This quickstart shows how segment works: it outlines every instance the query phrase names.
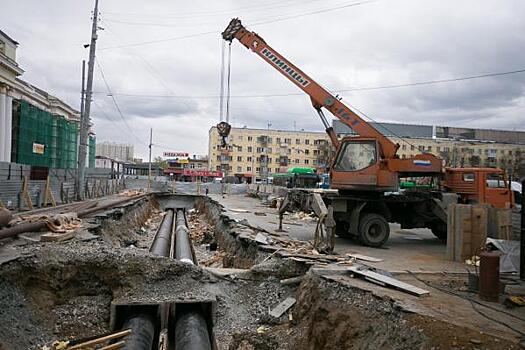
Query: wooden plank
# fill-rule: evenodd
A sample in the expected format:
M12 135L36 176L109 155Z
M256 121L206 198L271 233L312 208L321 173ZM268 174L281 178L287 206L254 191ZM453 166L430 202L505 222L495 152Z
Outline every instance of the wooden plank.
M296 299L292 297L289 297L280 303L273 309L269 312L270 316L277 318L281 316L296 303Z
M386 276L370 270L360 270L358 267L352 266L346 269L351 272L362 276L368 279L372 279L378 282L400 290L413 295L420 296L427 295L431 292L412 285L398 280L394 278Z
M71 232L61 233L57 233L53 232L44 234L40 237L40 241L43 242L58 242L68 240L74 237L76 233L76 231L69 231Z
M369 262L381 262L385 260L383 259L367 256L366 255L351 253L353 254L348 253L346 255L357 259Z

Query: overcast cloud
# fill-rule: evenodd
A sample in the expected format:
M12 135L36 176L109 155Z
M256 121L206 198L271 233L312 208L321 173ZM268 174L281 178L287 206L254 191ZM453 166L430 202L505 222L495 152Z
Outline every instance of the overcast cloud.
M156 156L167 150L206 154L208 129L219 121L219 73L221 44L220 33L232 17L240 17L247 27L257 32L272 46L329 90L338 90L409 83L525 69L525 2L521 0L381 0L300 17L290 17L358 2L354 0L187 1L159 0L151 1L121 0L100 0L101 25L105 30L99 32L97 59L124 117L125 123L117 112L97 66L95 74L95 91L92 115L98 141L130 142L135 144L136 155L146 158L149 127L153 128ZM525 73L430 85L340 93L344 102L357 107L375 120L458 126L525 130ZM25 71L23 79L46 90L78 108L80 83L80 61L89 53L81 46L89 41L92 0L3 1L0 16L0 28L19 42L18 62ZM305 95L271 67L235 41L232 47L231 121L234 125L265 128L269 121L275 128L294 129L324 130ZM257 97L235 97L245 95L277 95L297 92L292 96ZM182 39L163 40L206 32L215 32Z

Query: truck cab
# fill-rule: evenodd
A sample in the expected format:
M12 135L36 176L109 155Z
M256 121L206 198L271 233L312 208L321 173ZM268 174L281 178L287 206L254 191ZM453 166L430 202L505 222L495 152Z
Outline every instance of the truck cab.
M496 208L511 208L514 204L514 195L510 188L508 181L503 170L498 168L445 168L444 184L443 185L446 191L453 192L459 195L460 202L468 204L488 204Z

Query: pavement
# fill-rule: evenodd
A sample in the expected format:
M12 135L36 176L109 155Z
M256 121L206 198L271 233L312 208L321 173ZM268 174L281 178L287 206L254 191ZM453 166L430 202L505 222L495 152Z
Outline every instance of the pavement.
M390 224L391 233L388 241L382 248L363 247L359 242L345 238L336 237L335 250L336 254L360 254L382 259L384 261L373 263L374 267L392 272L439 272L466 273L466 269L463 263L446 260L446 244L437 238L427 229L420 229L402 230L398 224ZM313 239L316 225L316 221L311 219L299 219L296 214L287 214L283 221L283 228L286 232L282 233L277 231L279 219L277 209L262 205L260 199L238 195L227 195L223 196L214 194L209 196L224 206L228 215L239 220L246 219L251 224L262 228L267 231L279 234L283 236L305 241Z

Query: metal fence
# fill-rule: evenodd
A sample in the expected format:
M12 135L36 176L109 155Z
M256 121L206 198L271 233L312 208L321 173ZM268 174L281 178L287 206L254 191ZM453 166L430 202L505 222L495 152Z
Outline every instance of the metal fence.
M46 184L46 180L35 180L31 179L31 166L13 163L0 162L0 200L4 206L10 209L19 210L25 207L22 197L23 187L26 178L28 182L27 187L29 195L35 207L39 207L43 205ZM82 186L86 198L92 198L114 193L124 188L123 180L110 179L111 176L110 169L103 169L87 168L84 186ZM55 200L58 204L62 204L71 202L75 200L77 196L76 185L76 169L49 169L48 173L51 192Z

